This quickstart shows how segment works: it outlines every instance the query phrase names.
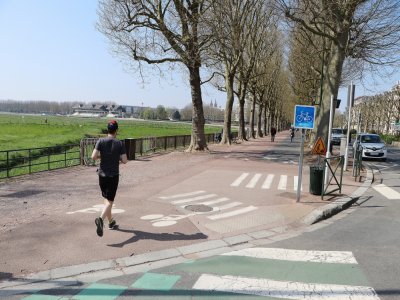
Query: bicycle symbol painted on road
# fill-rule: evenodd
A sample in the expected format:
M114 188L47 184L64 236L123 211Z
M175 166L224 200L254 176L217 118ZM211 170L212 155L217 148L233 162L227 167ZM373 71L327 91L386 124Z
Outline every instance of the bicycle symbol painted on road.
M102 204L98 204L100 205L95 205L92 207L79 210L65 213L67 214L84 213L90 213L90 214L94 213L98 213L103 211L104 205ZM126 210L115 208L115 205L113 205L113 211L112 209L113 214L124 213L125 211Z
M177 224L177 221L183 219L196 215L201 214L199 213L190 213L192 214L182 215L176 215L170 214L172 215L165 216L161 214L156 214L143 216L139 219L144 220L150 220L150 221L154 227L164 227L171 226Z

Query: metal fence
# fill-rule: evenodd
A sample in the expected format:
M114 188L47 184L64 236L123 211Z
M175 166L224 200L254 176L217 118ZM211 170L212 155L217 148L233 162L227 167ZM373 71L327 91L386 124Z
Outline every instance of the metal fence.
M96 163L90 158L98 138L86 138L81 140L80 144L74 144L50 147L0 151L0 179L8 178L22 175L80 165L93 165ZM127 155L129 160L134 160L137 155L145 155L151 153L181 148L189 146L191 139L191 135L181 135L179 136L149 137L135 139L131 138L124 140ZM204 135L207 143L214 143L216 134L214 133ZM237 133L232 133L232 138L237 138Z
M134 160L137 155L143 156L152 153L183 148L190 145L191 139L191 135L180 135L178 136L148 137L140 138L128 138L124 140L127 156L129 160ZM94 165L94 161L90 157L97 140L97 138L86 138L81 141L81 160L83 165ZM214 133L204 135L207 143L214 143L216 134ZM236 137L237 133L233 135Z
M0 179L34 173L38 172L51 170L69 167L79 165L81 164L80 151L79 145L75 144L50 147L34 148L13 150L8 150L0 151Z

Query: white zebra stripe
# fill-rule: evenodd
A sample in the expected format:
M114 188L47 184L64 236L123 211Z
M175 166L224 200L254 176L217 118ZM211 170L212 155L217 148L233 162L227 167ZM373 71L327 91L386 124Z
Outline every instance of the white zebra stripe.
M208 216L208 219L213 220L221 219L229 217L234 216L252 211L257 209L258 208L253 206L250 206L224 213L211 216Z
M246 188L254 188L256 185L259 179L261 178L262 174L256 173L258 174L255 174L248 184L247 183Z
M208 195L199 196L197 197L184 199L172 201L171 203L175 204L179 204L191 202L207 199L217 196L216 194L206 194Z
M287 175L280 175L280 178L278 186L278 190L285 190L287 186Z
M158 198L160 199L172 199L184 197L192 196L200 194L205 193L205 191L197 191L193 192L181 194L178 194L170 196L164 196Z
M357 264L356 260L352 253L347 251L318 251L300 250L277 248L259 248L255 247L226 253L222 254L228 256L243 256L256 258L269 259L279 260L294 261L307 262L330 263L353 264Z
M390 200L399 200L400 198L400 193L399 193L393 189L383 184L379 184L375 186L373 186L374 189Z
M222 206L217 207L213 207L213 212L229 209L240 205L243 203L241 202L233 202L226 204Z
M225 276L206 274L202 274L194 284L193 289L200 290L206 290L226 292L271 297L290 299L315 300L322 300L326 299L333 300L379 300L379 298L373 289L369 287L328 284L321 284L286 281L279 281L267 279L262 279L225 275Z
M248 173L242 173L231 185L232 187L236 187L240 185L245 178L250 174Z
M270 189L272 183L274 178L274 174L268 174L267 177L264 182L261 188L264 189Z
M198 204L207 205L211 205L219 203L229 201L227 200L231 200L230 199L226 197L223 197L215 200L203 202L198 203Z
M294 176L294 190L297 191L298 185L298 176ZM302 187L302 185L300 189L302 191L303 190Z

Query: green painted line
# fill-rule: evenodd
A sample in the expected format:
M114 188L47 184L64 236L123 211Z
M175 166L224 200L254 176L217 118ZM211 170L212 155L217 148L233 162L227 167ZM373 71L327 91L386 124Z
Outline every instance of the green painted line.
M270 279L281 281L288 281L307 282L326 284L354 285L359 286L369 286L368 280L361 270L358 265L350 264L319 263L313 262L301 262L243 257L218 256L210 258L201 259L191 264L180 264L173 267L172 270L176 270L193 273L201 273L221 275L228 275Z
M54 296L39 294L32 294L32 295L22 298L24 300L59 300L63 298L62 296Z
M165 290L170 290L181 277L177 275L171 275L152 273L145 273L145 274L132 284L132 287L139 289L147 289L162 290L167 291Z
M92 299L101 300L112 300L116 298L125 291L128 287L126 286L115 285L105 284L93 283L86 288L84 289L78 294L71 299L80 300L88 300Z
M192 290L190 286L188 289L172 289L168 291L160 291L155 289L151 290L146 290L142 291L138 294L133 294L130 296L136 300L148 300L151 298L155 299L168 300L194 300L192 299L201 300L253 300L257 299L276 300L290 300L285 298L266 297L260 296L218 291L214 291Z

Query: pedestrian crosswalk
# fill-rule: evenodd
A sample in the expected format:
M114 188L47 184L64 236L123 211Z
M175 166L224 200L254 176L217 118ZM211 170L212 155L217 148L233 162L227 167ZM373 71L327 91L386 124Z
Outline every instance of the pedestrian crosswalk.
M252 174L245 172L239 175L229 186L235 188L244 187L250 189L259 188L264 190L275 188L281 191L288 190L297 191L298 185L298 176L279 175L273 174L264 174L258 173ZM300 190L303 190L302 185Z
M138 300L153 298L160 299L252 299L256 298L269 299L322 300L380 300L379 296L368 281L352 252L346 251L308 250L265 247L245 248L205 258L190 260L180 264L168 265L146 272L130 273L121 276L103 279L96 282L86 283L69 289L65 288L57 290L43 290L29 296L23 296L19 299L67 299L124 299L133 297Z
M243 205L243 203L239 201L234 201L227 197L220 196L214 193L209 193L203 190L198 190L192 192L177 194L170 195L166 196L160 196L159 199L168 201L172 204L184 208L195 205L197 206L201 205L210 207L212 209L209 211L201 211L190 213L190 217L197 214L205 214L209 220L218 220L240 215L248 213L257 209L258 208L250 204L249 206Z
M175 225L181 220L198 215L205 215L205 218L211 221L220 220L245 214L249 213L258 209L258 207L251 205L245 205L241 202L232 200L228 197L222 197L214 193L209 193L203 190L199 190L191 192L176 194L158 197L158 198L166 201L182 209L183 214L172 214L168 215L158 214L146 215L141 217L142 220L150 221L154 227L163 227Z
M192 286L192 290L197 290L230 293L236 294L240 299L240 295L248 295L266 297L276 299L305 299L312 300L316 299L345 300L375 300L379 299L374 289L368 286L367 280L358 266L356 259L350 251L317 251L256 247L226 253L216 257L201 260L188 264L183 264L176 267L178 271L193 272L198 273L198 277Z
M389 187L384 184L380 184L373 186L374 189L385 197L390 200L400 200L400 193L393 189Z

